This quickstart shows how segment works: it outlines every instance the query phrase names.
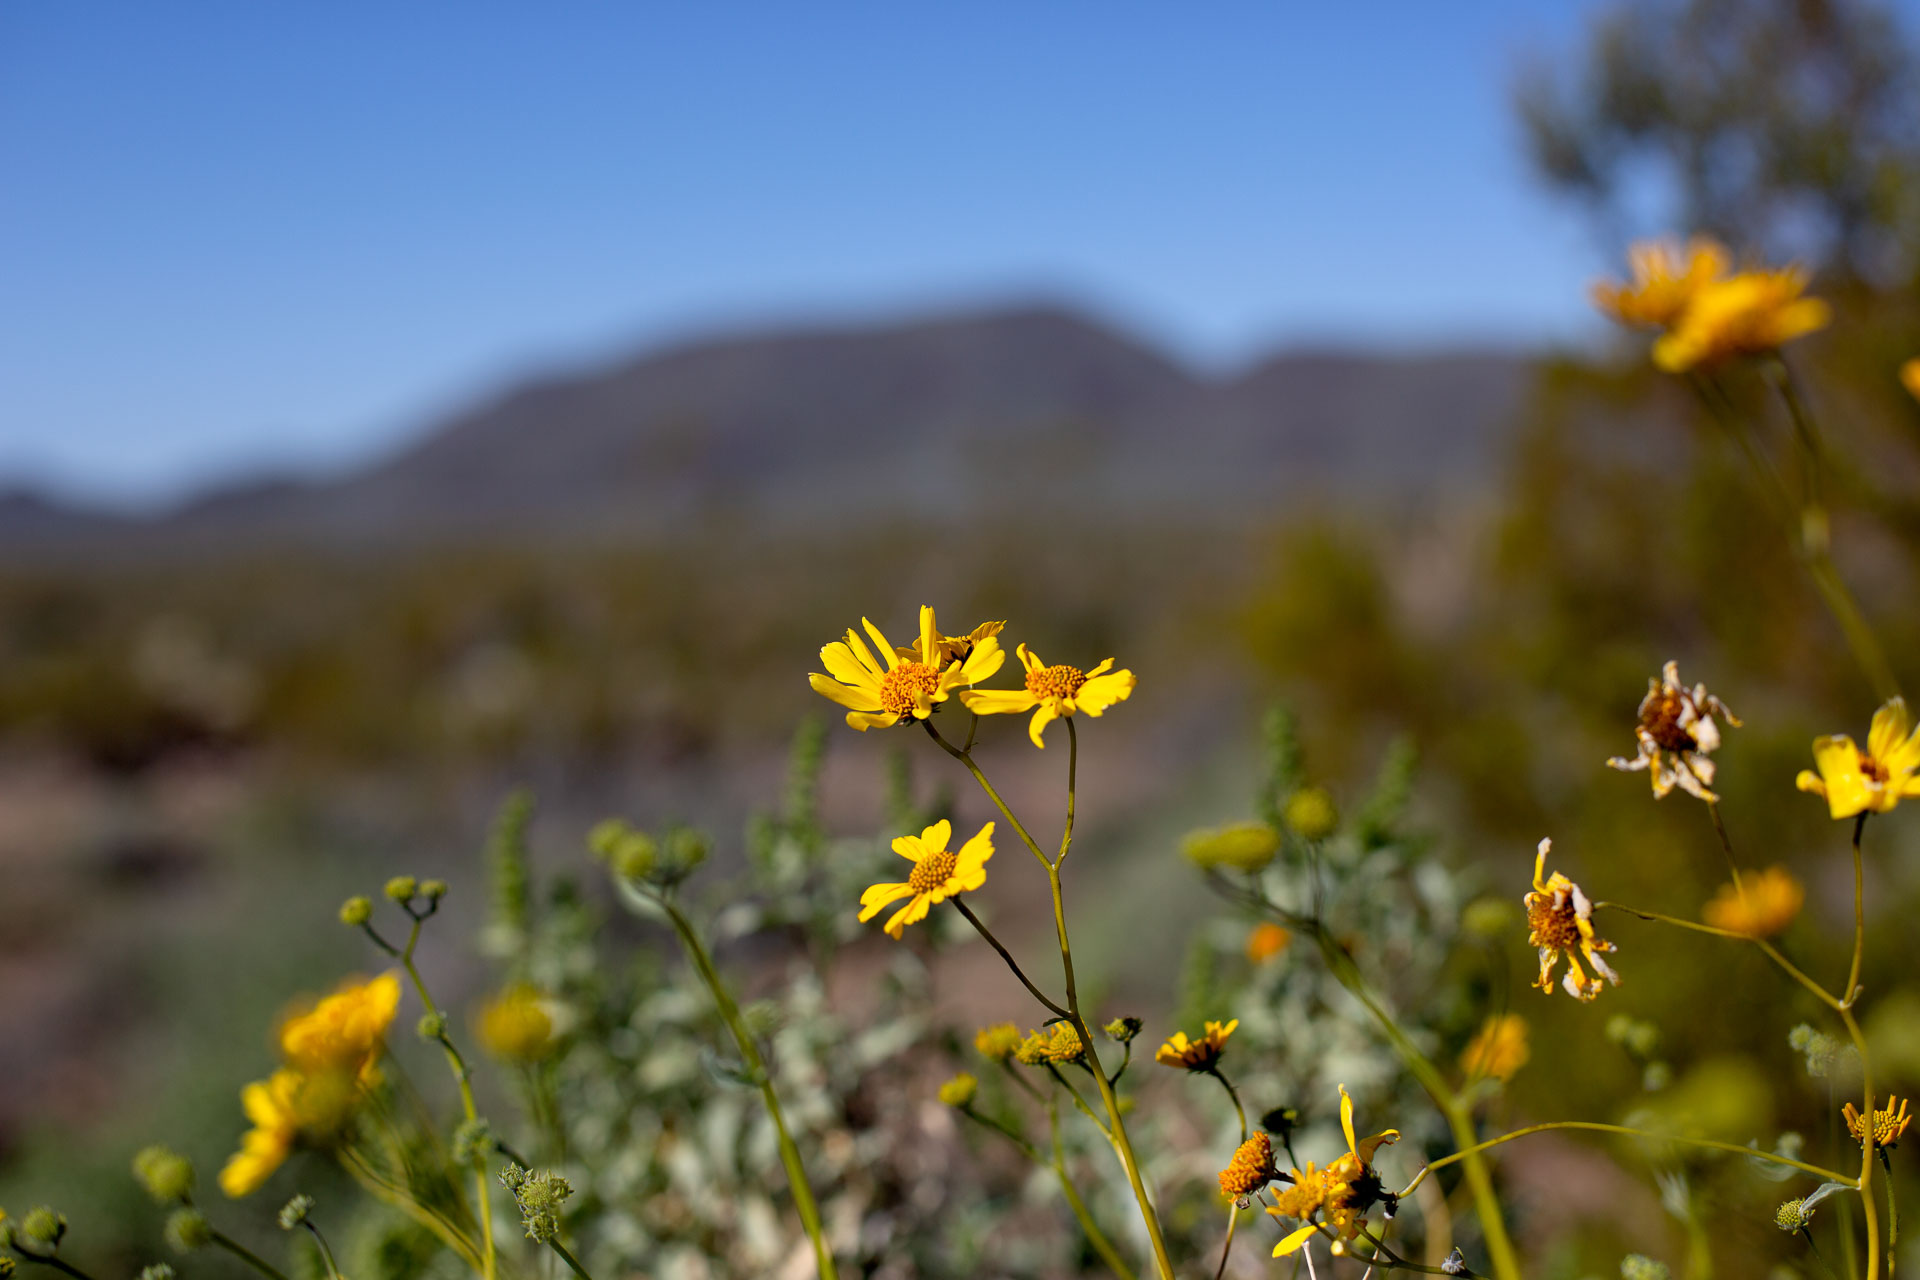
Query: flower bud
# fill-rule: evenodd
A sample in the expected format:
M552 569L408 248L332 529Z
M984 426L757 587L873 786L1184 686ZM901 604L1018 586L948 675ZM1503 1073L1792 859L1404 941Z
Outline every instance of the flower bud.
M1323 788L1309 787L1295 792L1286 802L1283 815L1285 823L1294 833L1307 840L1321 840L1332 834L1338 826L1338 811L1331 797Z
M176 1280L176 1271L171 1265L164 1263L155 1263L147 1266L140 1272L137 1280ZM5 1272L0 1270L0 1276L5 1276Z
M443 1040L447 1033L447 1024L445 1016L437 1011L422 1016L417 1023L417 1033L423 1041L436 1042Z
M940 1086L938 1093L940 1101L946 1105L958 1108L964 1108L972 1102L977 1092L978 1084L977 1078L969 1073L961 1072Z
M165 1239L174 1250L182 1254L191 1253L207 1246L212 1241L212 1228L205 1216L199 1210L189 1207L184 1207L175 1211L168 1219L165 1226Z
M445 897L449 890L447 882L440 879L428 879L421 882L418 887L420 895L430 902L436 902Z
M698 868L709 856L711 845L709 836L693 828L679 827L668 833L656 877L664 884L677 883Z
M1241 822L1214 828L1199 829L1188 834L1182 842L1182 852L1190 861L1205 869L1221 868L1256 873L1270 863L1280 847L1279 834L1266 824L1258 822Z
M48 1206L38 1206L23 1216L17 1229L19 1239L39 1251L52 1251L57 1249L67 1230L67 1221Z
M397 876L388 880L383 889L384 895L393 902L403 905L409 904L418 893L418 882L413 876Z
M291 1231L308 1223L310 1215L315 1203L311 1197L303 1194L296 1194L279 1210L278 1221L283 1230Z
M1640 1254L1631 1254L1624 1258L1620 1265L1620 1272L1623 1280L1671 1280L1671 1270L1663 1263Z
M1103 1029L1110 1038L1119 1043L1127 1044L1137 1037L1144 1025L1143 1020L1137 1017L1125 1016L1110 1021Z
M370 922L372 915L372 904L369 898L362 896L355 896L347 899L339 909L339 919L342 924L351 927L361 927Z
M597 825L588 836L590 850L606 863L614 875L626 880L643 880L653 873L657 859L657 848L651 836L636 830L621 819L608 819Z
M974 1042L976 1050L990 1061L1003 1061L1012 1056L1021 1045L1023 1037L1013 1023L1000 1023L980 1029L976 1034Z
M566 1179L551 1172L532 1174L516 1165L510 1164L501 1174L501 1181L512 1193L521 1211L526 1237L538 1243L550 1243L560 1235L560 1211L562 1203L574 1193Z
M143 1149L134 1157L133 1170L136 1178L156 1202L163 1205L183 1201L189 1198L195 1186L195 1170L191 1161L163 1145L156 1144Z

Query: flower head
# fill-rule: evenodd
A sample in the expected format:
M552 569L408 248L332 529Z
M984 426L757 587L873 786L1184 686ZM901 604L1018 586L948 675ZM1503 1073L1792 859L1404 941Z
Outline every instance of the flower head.
M904 898L909 900L883 926L889 935L899 940L905 926L925 919L932 906L963 892L979 889L987 877L983 866L993 855L991 836L995 824L990 821L956 852L948 849L952 825L944 819L926 828L919 837L903 836L892 841L893 850L914 865L907 881L871 885L862 895L859 921L868 921L889 905Z
M1770 353L1792 340L1825 327L1832 316L1825 301L1803 296L1809 279L1805 269L1796 265L1778 270L1748 270L1724 279L1709 281L1698 289L1676 321L1653 347L1654 362L1666 372L1681 373L1736 357Z
M1277 1176L1270 1137L1265 1132L1257 1132L1238 1147L1226 1168L1219 1172L1218 1181L1223 1194L1234 1199L1242 1199L1264 1188Z
M1023 1038L1013 1023L1008 1022L993 1025L980 1029L974 1039L975 1048L981 1055L991 1061L1003 1061L1012 1056L1019 1047Z
M1920 795L1920 730L1913 727L1904 699L1896 696L1874 713L1866 750L1861 751L1847 734L1815 738L1812 749L1818 773L1803 770L1796 778L1798 789L1826 797L1833 819L1844 819L1865 812L1888 812L1904 798Z
M1025 1065L1034 1066L1046 1064L1063 1065L1081 1060L1085 1053L1084 1045L1075 1027L1067 1020L1050 1023L1046 1028L1031 1032L1014 1053L1015 1059Z
M555 1024L549 1002L537 988L527 984L516 984L499 993L481 1009L476 1025L477 1038L483 1047L496 1058L513 1063L535 1063L549 1056L555 1047Z
M1250 873L1258 872L1272 862L1280 847L1280 834L1265 822L1250 821L1194 830L1182 839L1182 853L1187 859L1203 869L1225 868Z
M1777 1207L1774 1224L1781 1230L1787 1232L1797 1232L1808 1228L1814 1215L1814 1210L1807 1206L1804 1198L1796 1198L1785 1201Z
M863 618L861 623L884 660L884 666L851 627L843 640L830 643L819 652L828 674L810 674L811 688L848 709L847 724L861 731L927 718L952 692L993 675L1005 661L997 636L983 627L961 641L942 636L936 628L934 609L924 605L920 611L920 633L913 645L897 649L874 624ZM953 658L956 644L966 646L965 658Z
M946 1105L958 1108L968 1106L977 1094L978 1079L968 1072L960 1072L940 1086L938 1093L940 1101Z
M281 1068L265 1081L252 1082L241 1091L242 1109L253 1126L242 1138L240 1150L231 1157L218 1177L221 1188L231 1198L241 1198L258 1189L302 1141L325 1142L337 1136L358 1106L360 1088L357 1073L334 1068L310 1075L292 1068Z
M1195 1072L1211 1071L1222 1055L1226 1041L1238 1026L1238 1019L1226 1022L1206 1021L1203 1035L1190 1041L1184 1031L1178 1031L1156 1051L1155 1061L1164 1066L1181 1068Z
M365 982L350 981L306 1011L286 1019L280 1030L280 1048L289 1065L302 1073L321 1073L340 1069L356 1074L371 1065L383 1047L385 1033L396 1015L401 995L398 974L391 972Z
M1704 907L1703 916L1708 924L1752 937L1770 937L1785 930L1798 915L1804 900L1804 887L1780 865L1757 872L1750 872L1737 883L1724 884Z
M1461 1068L1469 1078L1490 1077L1503 1082L1510 1079L1530 1058L1527 1021L1514 1013L1489 1017L1461 1055Z
M1249 934L1245 947L1247 958L1255 964L1261 964L1283 953L1291 944L1292 934L1282 926L1269 922L1256 926Z
M932 640L932 648L947 662L965 662L987 641L992 640L998 650L997 638L1006 625L1003 620L984 622L965 635L954 637L935 631ZM905 659L918 657L914 649L895 650L897 654Z
M1683 247L1673 239L1639 242L1629 249L1630 283L1607 281L1595 285L1591 293L1596 306L1617 321L1633 327L1667 328L1676 322L1705 286L1724 277L1731 263L1726 249L1710 237L1695 237Z
M1275 1197L1275 1203L1267 1213L1300 1221L1302 1225L1282 1240L1274 1249L1273 1257L1288 1256L1304 1245L1324 1224L1339 1238L1350 1240L1358 1235L1367 1214L1377 1204L1384 1204L1390 1217L1397 1199L1385 1190L1370 1164L1379 1147L1398 1140L1398 1130L1389 1130L1358 1140L1353 1123L1353 1103L1342 1085L1341 1121L1349 1151L1319 1170L1310 1161L1305 1170L1292 1170L1292 1185Z
M1908 1128L1910 1122L1909 1103L1905 1100L1889 1098L1889 1106L1872 1112L1872 1139L1875 1147L1890 1148L1895 1147ZM1861 1112L1850 1102L1843 1108L1843 1115L1849 1132L1856 1141L1865 1142L1867 1137L1867 1125Z
M1637 754L1631 758L1612 757L1606 764L1622 771L1649 771L1654 796L1661 799L1676 786L1709 803L1717 798L1710 789L1716 767L1709 756L1721 743L1716 716L1737 728L1741 723L1718 698L1708 693L1703 683L1689 689L1679 682L1676 662L1668 661L1658 678L1650 679L1649 688L1638 709Z
M1034 746L1044 748L1043 731L1053 720L1081 713L1097 718L1111 706L1129 697L1137 681L1130 670L1111 670L1114 661L1110 657L1088 671L1066 665L1047 665L1023 643L1016 650L1025 671L1025 687L1020 690L968 690L960 695L962 703L977 714L1014 714L1035 711L1028 730Z
M1547 992L1552 992L1552 972L1563 954L1568 966L1562 983L1569 994L1582 1001L1591 1001L1600 993L1602 977L1618 986L1621 979L1599 955L1616 949L1612 943L1597 937L1591 924L1592 904L1579 886L1557 871L1543 880L1544 864L1552 845L1549 839L1539 841L1533 880L1534 889L1523 897L1530 929L1529 944L1537 947L1541 967L1536 986ZM1598 976L1588 977L1575 954L1585 957Z

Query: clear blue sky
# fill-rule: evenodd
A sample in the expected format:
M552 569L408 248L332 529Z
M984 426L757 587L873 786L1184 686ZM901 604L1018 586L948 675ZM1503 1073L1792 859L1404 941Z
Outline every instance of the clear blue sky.
M1593 5L1516 0L1166 5L1102 0L955 4L521 3L72 3L0 7L0 482L29 479L100 499L147 502L259 465L349 466L524 371L603 357L671 335L771 318L875 314L1038 293L1081 299L1198 361L1226 365L1274 343L1326 337L1396 345L1575 336L1585 331L1584 285L1601 265L1581 226L1529 186L1508 107L1513 68L1525 52L1572 47Z

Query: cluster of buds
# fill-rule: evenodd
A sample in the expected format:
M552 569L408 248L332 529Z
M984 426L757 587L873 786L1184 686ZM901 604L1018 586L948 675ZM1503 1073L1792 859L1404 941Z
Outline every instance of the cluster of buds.
M556 1242L560 1233L560 1212L562 1204L574 1193L566 1179L552 1172L532 1173L515 1163L509 1163L500 1176L500 1180L513 1196L521 1212L526 1238L542 1244Z
M635 883L644 882L663 889L674 887L704 863L711 850L711 842L705 834L688 827L673 827L660 840L620 819L608 819L598 824L588 835L589 850L620 880Z

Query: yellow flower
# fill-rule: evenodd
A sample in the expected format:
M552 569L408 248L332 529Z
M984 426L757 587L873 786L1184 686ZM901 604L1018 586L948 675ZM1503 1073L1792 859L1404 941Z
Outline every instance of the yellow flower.
M847 724L858 730L889 726L908 720L923 720L956 689L993 675L1005 661L996 636L990 633L966 638L969 648L964 661L949 661L950 647L959 642L940 636L931 606L920 609L920 634L913 646L896 649L875 625L863 618L861 623L885 660L884 667L851 627L844 640L830 643L819 652L829 674L810 674L811 688L848 709Z
M1889 1097L1889 1106L1874 1111L1872 1115L1873 1144L1877 1147L1892 1148L1896 1146L1910 1124L1909 1105L1907 1101ZM1867 1128L1859 1111L1851 1102L1843 1108L1843 1115L1850 1133L1856 1141L1866 1142Z
M1222 1054L1227 1040L1237 1027L1239 1021L1235 1019L1225 1023L1206 1021L1203 1035L1190 1042L1184 1031L1178 1031L1155 1053L1155 1061L1163 1066L1184 1068L1189 1071L1201 1072L1211 1070Z
M1289 947L1292 940L1292 934L1283 927L1272 923L1263 923L1250 932L1246 945L1246 954L1252 963L1261 964L1281 954Z
M1649 680L1649 689L1638 708L1637 755L1631 758L1612 757L1607 766L1621 771L1649 771L1655 799L1662 798L1676 786L1709 803L1718 799L1710 789L1716 768L1709 756L1721 743L1715 715L1737 728L1743 723L1699 682L1690 690L1679 682L1676 662L1668 661L1659 677Z
M298 1141L323 1141L336 1136L350 1118L359 1100L359 1086L354 1072L332 1067L311 1076L292 1068L280 1068L268 1079L247 1084L241 1094L242 1108L253 1128L242 1136L241 1149L230 1158L219 1176L220 1187L229 1197L238 1198L254 1192L286 1160Z
M481 1009L476 1024L477 1037L483 1048L497 1058L514 1063L531 1064L546 1058L555 1046L555 1024L548 1002L537 988L527 984L517 984L501 992Z
M1865 812L1888 812L1904 798L1920 795L1920 779L1914 776L1920 768L1920 729L1913 729L1904 699L1897 696L1881 707L1871 721L1867 751L1860 751L1848 735L1831 735L1815 739L1812 748L1818 772L1802 771L1795 781L1799 789L1826 797L1833 819L1844 819Z
M1527 1023L1519 1015L1507 1014L1488 1018L1462 1054L1459 1065L1469 1078L1490 1077L1506 1082L1529 1060L1530 1052Z
M1049 1024L1046 1028L1031 1032L1015 1052L1016 1059L1023 1064L1031 1066L1049 1063L1059 1065L1079 1061L1084 1055L1085 1049L1078 1032L1070 1022L1060 1021Z
M911 899L883 926L889 935L899 940L905 926L926 918L931 907L957 894L981 888L986 878L984 865L993 855L991 820L956 853L947 849L951 836L951 824L944 819L925 829L920 836L901 836L892 842L893 851L914 864L907 882L874 884L862 894L860 922L872 919L882 908L903 898Z
M1293 793L1286 802L1282 816L1288 827L1304 839L1313 840L1324 839L1336 830L1338 823L1338 811L1330 794L1321 787L1307 787Z
M1900 368L1900 378L1904 386L1915 399L1920 399L1920 357L1916 357L1905 362Z
M1187 834L1182 840L1182 851L1185 857L1201 868L1225 867L1248 873L1260 871L1272 861L1280 847L1280 836L1273 828L1262 822L1249 821L1229 824L1220 827L1198 829Z
M1370 1162L1380 1146L1397 1141L1399 1132L1390 1129L1358 1141L1355 1135L1352 1100L1342 1084L1341 1120L1349 1151L1319 1170L1310 1161L1305 1170L1292 1170L1293 1184L1276 1197L1269 1214L1298 1220L1303 1224L1277 1244L1272 1256L1288 1256L1298 1250L1318 1232L1315 1216L1340 1239L1356 1238L1374 1204L1383 1204L1391 1217L1398 1199L1385 1191Z
M1602 977L1619 986L1619 977L1599 955L1615 949L1613 944L1597 937L1591 923L1592 904L1578 885L1557 871L1548 879L1543 880L1544 863L1552 844L1545 838L1539 842L1533 880L1534 890L1523 897L1530 929L1529 944L1537 947L1541 972L1535 986L1550 993L1553 987L1552 972L1563 954L1568 966L1562 985L1576 1000L1591 1001L1600 993ZM1588 978L1575 953L1585 957L1598 976Z
M1824 300L1802 297L1809 278L1803 267L1791 266L1785 269L1746 271L1723 280L1712 281L1700 288L1672 328L1653 345L1654 362L1667 372L1683 372L1738 356L1766 354L1794 339L1827 326L1831 312Z
M336 1069L356 1073L370 1066L382 1050L385 1033L396 1015L401 994L398 974L391 972L365 982L350 981L303 1013L287 1018L280 1030L280 1048L290 1067L310 1075Z
M1703 909L1703 916L1708 924L1752 937L1769 937L1784 931L1798 915L1804 900L1804 888L1783 866L1774 866L1763 871L1748 873L1740 882L1723 885Z
M1022 1037L1013 1023L1007 1022L982 1028L976 1034L974 1042L976 1050L984 1057L991 1061L1003 1061L1012 1056L1021 1044Z
M977 714L1019 714L1033 709L1035 713L1030 723L1030 737L1036 747L1044 748L1043 731L1053 720L1080 712L1097 719L1109 707L1129 697L1137 682L1130 670L1111 671L1113 659L1108 658L1088 672L1068 665L1047 665L1023 643L1016 650L1026 672L1024 690L970 690L959 695L963 704Z
M1705 285L1723 278L1731 262L1725 248L1709 237L1694 237L1684 248L1672 239L1639 242L1629 249L1629 262L1633 278L1632 283L1602 282L1592 287L1592 298L1599 308L1620 323L1636 327L1667 328L1677 321Z
M965 636L949 637L935 630L932 641L933 650L941 656L943 663L966 662L987 640L993 640L993 649L999 650L997 637L1004 630L1005 621L990 621L981 624ZM909 648L895 651L902 658L916 659L920 656L916 650Z
M1228 1166L1218 1173L1218 1181L1224 1195L1234 1199L1243 1199L1266 1187L1278 1175L1274 1165L1271 1140L1265 1132L1257 1132L1237 1148Z
M976 1076L962 1071L940 1086L938 1094L941 1103L958 1108L970 1105L977 1091L978 1083Z

